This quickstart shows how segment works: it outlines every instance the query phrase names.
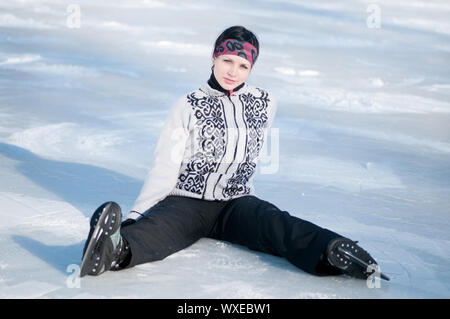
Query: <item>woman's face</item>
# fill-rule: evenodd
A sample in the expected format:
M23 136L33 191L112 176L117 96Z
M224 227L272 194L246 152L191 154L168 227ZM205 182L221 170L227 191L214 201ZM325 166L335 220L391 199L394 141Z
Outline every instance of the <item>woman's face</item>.
M251 69L251 65L249 61L239 56L235 55L222 55L217 57L213 60L214 68L213 70L215 78L222 87L227 90L232 90L244 82L245 82L250 73Z

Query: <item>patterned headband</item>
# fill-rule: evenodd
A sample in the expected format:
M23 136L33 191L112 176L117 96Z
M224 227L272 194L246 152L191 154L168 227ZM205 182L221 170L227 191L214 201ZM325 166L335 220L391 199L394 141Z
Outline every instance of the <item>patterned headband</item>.
M257 48L248 42L241 41L234 39L226 39L221 44L216 47L213 54L213 59L221 55L236 55L250 61L252 68L254 64L258 55Z

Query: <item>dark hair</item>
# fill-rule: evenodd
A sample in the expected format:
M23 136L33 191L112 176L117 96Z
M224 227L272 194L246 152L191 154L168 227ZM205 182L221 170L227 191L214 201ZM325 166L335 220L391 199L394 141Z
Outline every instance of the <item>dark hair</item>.
M259 42L255 34L249 30L242 26L232 26L223 31L216 40L215 43L214 48L221 44L224 40L229 39L235 39L237 40L249 42L251 44L256 47L259 57ZM254 60L255 63L257 58L257 56Z

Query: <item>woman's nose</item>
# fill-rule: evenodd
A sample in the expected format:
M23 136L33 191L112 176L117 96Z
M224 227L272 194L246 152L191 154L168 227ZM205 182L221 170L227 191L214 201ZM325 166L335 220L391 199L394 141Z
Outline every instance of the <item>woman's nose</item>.
M228 70L228 74L231 76L236 76L237 72L237 67L233 65L234 66L231 66Z

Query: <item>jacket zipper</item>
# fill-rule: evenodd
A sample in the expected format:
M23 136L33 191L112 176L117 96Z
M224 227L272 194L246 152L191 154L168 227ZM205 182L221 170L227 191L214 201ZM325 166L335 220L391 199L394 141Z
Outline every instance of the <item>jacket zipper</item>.
M229 169L232 165L234 161L236 158L237 151L239 138L239 131L236 119L236 110L235 105L232 100L231 97L231 93L228 97L233 106L234 119L236 126L236 127L238 130L238 137L236 141L235 151L234 153L234 157L227 169L225 173L226 174L227 174Z

